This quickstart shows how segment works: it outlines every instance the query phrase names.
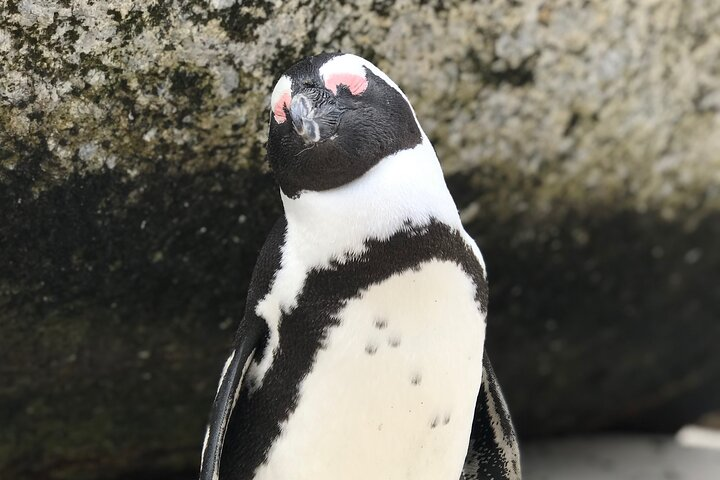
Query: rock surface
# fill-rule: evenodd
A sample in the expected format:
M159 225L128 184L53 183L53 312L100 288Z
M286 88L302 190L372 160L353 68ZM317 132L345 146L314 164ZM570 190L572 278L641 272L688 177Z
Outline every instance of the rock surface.
M720 477L720 451L713 449L685 447L679 444L671 437L658 435L654 436L628 435L610 435L590 437L572 437L567 439L533 442L526 444L523 470L524 480L656 480L660 479L677 480L707 480Z
M325 50L353 51L374 61L404 88L437 149L466 223L485 253L491 280L489 348L519 428L525 436L625 427L668 431L720 405L720 249L720 4L713 0L589 0L452 2L366 1L163 1L1 0L0 9L0 341L0 478L140 478L195 469L203 427L222 361L238 317L255 255L280 208L277 192L263 162L268 95L277 76L300 57Z

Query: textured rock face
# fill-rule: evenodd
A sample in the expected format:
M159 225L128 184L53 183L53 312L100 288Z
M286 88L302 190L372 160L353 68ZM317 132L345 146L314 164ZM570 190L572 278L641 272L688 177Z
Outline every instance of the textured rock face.
M302 1L253 2L224 0L173 2L2 0L0 20L0 331L0 476L10 478L92 478L194 470L203 426L223 356L237 321L255 255L281 206L263 161L268 95L277 76L300 57L325 50L350 50L374 61L404 88L437 149L467 225L485 253L491 280L489 347L521 432L527 435L618 427L667 429L720 404L720 322L720 5L715 0L466 2L338 2Z

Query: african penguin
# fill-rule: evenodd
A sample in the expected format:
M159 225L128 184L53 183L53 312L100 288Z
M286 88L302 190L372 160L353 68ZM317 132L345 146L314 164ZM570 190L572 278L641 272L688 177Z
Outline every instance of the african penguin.
M510 416L484 350L488 290L483 259L474 241L464 230L435 153L406 96L391 79L371 63L355 55L331 53L306 58L290 68L278 81L272 94L267 157L278 182L284 210L261 251L250 284L246 310L216 392L202 454L200 480L459 480L520 478L519 454Z

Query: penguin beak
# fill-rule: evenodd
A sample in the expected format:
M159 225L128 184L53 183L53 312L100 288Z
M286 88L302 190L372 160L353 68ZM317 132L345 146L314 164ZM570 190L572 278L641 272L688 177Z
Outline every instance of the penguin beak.
M332 137L336 132L342 112L330 92L316 88L308 88L293 96L289 109L290 116L296 133L303 139L306 144L319 142Z

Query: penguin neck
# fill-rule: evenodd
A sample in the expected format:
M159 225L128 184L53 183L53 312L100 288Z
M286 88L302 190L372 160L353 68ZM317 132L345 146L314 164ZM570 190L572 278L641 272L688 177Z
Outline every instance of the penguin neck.
M304 191L296 198L291 198L281 193L288 225L285 248L292 248L305 260L306 266L326 266L333 261L342 261L363 254L367 240L386 240L396 233L409 227L423 227L432 221L441 222L454 229L463 231L457 208L447 188L440 165L434 150L428 139L423 134L423 142L413 148L401 151L386 157L359 178L338 188L322 191Z

